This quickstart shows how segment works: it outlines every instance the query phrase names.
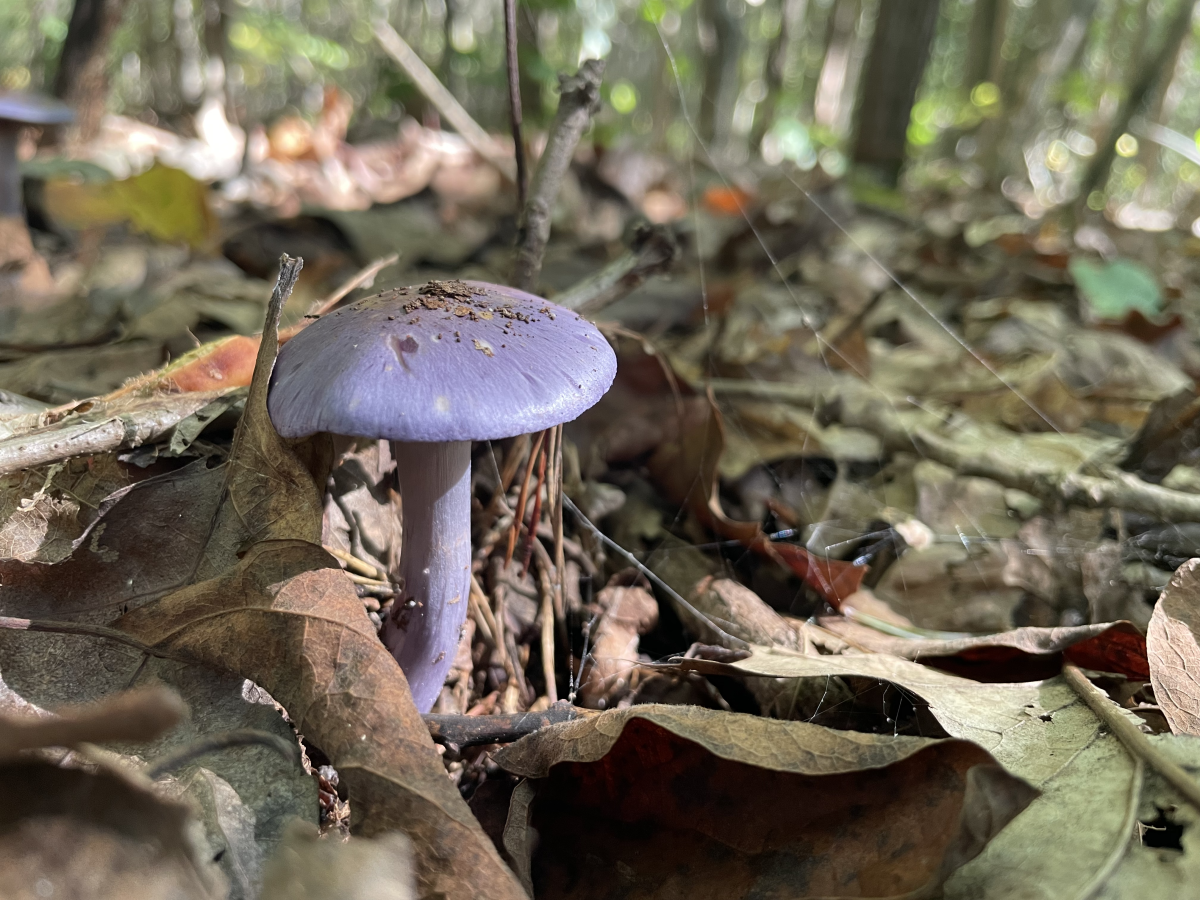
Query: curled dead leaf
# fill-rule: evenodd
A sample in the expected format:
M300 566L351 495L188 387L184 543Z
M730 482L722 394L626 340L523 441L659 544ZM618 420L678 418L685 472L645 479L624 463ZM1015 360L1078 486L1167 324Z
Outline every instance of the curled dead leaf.
M536 782L530 825L541 836L530 863L537 897L660 897L666 891L698 900L758 896L785 888L788 897L888 896L933 891L956 869L970 859L1038 794L1025 782L1004 772L982 748L967 742L861 734L689 707L637 706L546 729L497 753L500 765Z

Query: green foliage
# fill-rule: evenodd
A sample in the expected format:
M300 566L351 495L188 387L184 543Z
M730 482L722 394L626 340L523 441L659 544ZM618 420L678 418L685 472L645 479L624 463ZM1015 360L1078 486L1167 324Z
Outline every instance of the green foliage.
M1084 258L1073 258L1068 267L1079 293L1085 300L1094 314L1101 319L1120 320L1128 313L1135 310L1147 316L1155 316L1162 310L1163 298L1153 274L1146 266L1131 260L1117 259L1101 266Z

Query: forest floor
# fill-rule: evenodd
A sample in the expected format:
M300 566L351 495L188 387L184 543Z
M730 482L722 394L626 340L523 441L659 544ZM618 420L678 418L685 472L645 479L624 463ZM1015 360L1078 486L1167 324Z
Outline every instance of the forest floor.
M544 294L593 318L619 355L617 381L602 401L561 432L474 445L474 582L458 657L432 715L421 720L377 631L398 595L401 504L386 443L285 444L272 429L264 401L276 346L323 312L388 287L445 279L508 280L515 205L497 173L444 136L416 128L340 180L321 164L285 157L214 189L161 165L121 182L48 175L31 197L32 245L14 221L0 297L0 640L13 836L0 850L11 881L83 896L287 897L302 883L361 896L542 897L1184 897L1200 875L1200 744L1200 579L1192 559L1200 554L1200 240L1177 232L1123 232L1099 217L1069 231L1019 215L1002 199L959 181L901 196L808 174L742 173L733 185L707 169L622 150L578 159L564 188L542 276ZM291 298L274 286L282 253L305 261Z

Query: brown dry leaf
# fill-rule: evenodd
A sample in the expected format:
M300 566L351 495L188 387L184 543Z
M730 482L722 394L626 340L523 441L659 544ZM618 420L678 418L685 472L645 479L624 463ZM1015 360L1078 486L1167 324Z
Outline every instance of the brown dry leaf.
M341 841L320 839L315 828L296 822L272 859L267 862L260 900L412 900L416 897L411 844L401 833L391 833L372 840L356 838Z
M0 775L6 786L6 802L0 811L0 875L5 897L20 900L61 896L77 900L118 900L166 897L181 900L217 900L227 895L223 876L195 840L188 806L159 797L134 776L106 768L93 772L54 766L44 762L24 761L0 766Z
M403 674L376 634L348 578L319 546L298 541L259 541L229 573L178 591L119 620L119 626L139 639L242 676L260 685L288 710L298 730L327 755L349 789L355 830L367 837L399 829L413 839L423 896L518 898L524 895L448 777L411 699Z
M0 756L8 757L22 750L53 746L73 746L85 742L129 741L142 742L151 740L173 727L188 711L178 694L162 685L129 690L89 704L60 709L52 716L0 714Z
M1030 681L1059 674L1063 660L1088 669L1118 673L1143 682L1151 676L1147 658L1146 639L1129 621L1054 628L1023 627L997 634L969 636L953 639L933 639L893 636L845 618L829 616L818 619L822 627L836 634L858 649L902 657L980 681Z
M198 581L218 575L234 565L240 552L257 540L290 538L320 543L323 500L317 484L324 485L324 474L315 481L313 471L277 434L266 411L269 380L278 351L278 325L280 314L298 276L303 262L282 257L280 277L270 300L255 365L255 376L250 385L245 406L225 468L225 480L220 501L203 552L191 580ZM316 469L327 469L331 463L330 441L316 438L306 443Z
M202 460L174 472L141 481L111 495L102 505L95 521L76 541L71 557L57 564L23 563L16 560L0 560L0 579L4 586L0 610L6 616L60 619L74 618L85 613L139 605L184 585L198 565L217 506L224 477L224 468L209 469ZM108 622L111 614L100 619Z
M999 767L985 751L969 742L862 734L689 707L638 706L547 729L498 752L497 761L513 773L539 780L530 823L541 837L532 859L532 879L539 898L646 898L681 895L697 900L783 895L790 897L881 896L934 892L954 870L972 858L1037 795L1037 791Z
M1197 630L1200 626L1200 560L1194 559L1186 562L1178 569L1159 599L1150 620L1147 637L1150 679L1153 685L1155 697L1175 734L1200 735L1200 643L1197 638Z
M725 427L719 410L711 393L707 398L709 412L703 421L680 426L679 436L659 445L648 462L648 469L669 502L685 504L697 520L720 536L739 541L752 550L787 567L835 608L857 590L867 567L814 555L800 545L769 542L759 523L734 520L724 513L719 495L719 466L725 443Z
M596 597L591 610L596 618L589 663L585 667L579 683L579 703L585 707L602 709L613 705L630 692L632 675L639 665L638 647L640 635L647 633L657 624L659 615L657 601L645 587L610 585L601 590Z

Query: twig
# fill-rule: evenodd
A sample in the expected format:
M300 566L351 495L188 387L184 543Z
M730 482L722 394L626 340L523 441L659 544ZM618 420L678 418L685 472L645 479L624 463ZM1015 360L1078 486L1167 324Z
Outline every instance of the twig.
M529 453L512 525L510 530L504 563L506 567L512 561L519 532L522 525L532 474L545 437L545 431L538 434Z
M540 646L542 654L543 674L545 685L545 693L551 702L558 700L557 693L555 671L555 637L554 586L550 574L553 568L545 549L537 538L531 535L531 550L535 545L539 550L536 567L541 598L540 609Z
M653 275L668 271L679 256L679 248L672 230L665 226L642 223L633 230L629 247L623 254L599 271L578 282L566 291L554 297L555 302L564 307L577 310L584 315L593 315L631 292Z
M74 457L96 455L139 446L162 438L183 420L212 404L230 405L229 390L181 394L165 397L161 395L110 401L102 398L92 401L86 412L73 414L41 426L38 415L23 416L21 425L28 421L28 426L15 431L12 436L0 440L0 476Z
M715 623L684 598L659 576L639 560L631 553L606 535L585 516L565 493L562 499L566 508L570 510L580 523L600 541L614 551L661 589L679 605L713 629L722 639L726 647L732 649L749 649L749 643L727 632Z
M399 253L393 253L387 256L376 260L362 269L322 300L314 302L308 312L308 317L318 317L324 314L334 307L337 303L354 290L372 281L379 272L398 261Z
M938 417L915 410L911 418L901 416L885 398L863 403L846 381L803 382L760 382L732 379L713 379L705 383L719 396L754 396L825 409L834 422L875 433L891 449L916 449L925 457L946 466L963 475L984 477L1050 501L1091 508L1113 507L1145 513L1166 522L1200 522L1200 495L1166 488L1145 481L1135 475L1107 465L1094 466L1095 475L1075 471L1056 475L1029 467L1024 457L991 445L964 447L937 433Z
M127 646L148 656L187 662L186 658L177 653L169 652L144 643L117 629L104 626L52 620L0 617L0 629L16 630L45 633L67 634L105 639Z
M523 210L513 280L515 286L524 290L536 290L551 226L551 217L555 201L579 140L599 105L599 90L605 62L598 60L585 60L575 76L560 76L560 101L541 157L533 177L528 200Z
M1070 664L1063 664L1063 677L1072 688L1112 733L1116 735L1132 757L1143 760L1181 794L1196 810L1200 810L1200 784L1179 765L1148 740L1135 724L1123 715L1118 707L1098 688L1089 681L1078 667Z
M373 565L351 554L327 545L323 545L323 549L345 564L348 570L375 582L387 583L387 575Z
M528 192L528 177L525 151L522 134L522 104L520 92L519 73L518 42L516 24L516 0L504 0L506 51L506 64L509 94L511 125L515 152L518 211L523 210L525 206Z
M547 439L544 443L542 452L538 458L537 480L529 526L526 531L526 542L523 556L521 573L522 577L528 572L533 546L536 541L536 531L541 519L542 504L543 496L546 490L546 472L550 446L553 440L555 429L551 428L546 431Z
M289 762L299 763L299 748L297 744L285 740L278 735L257 729L241 729L206 735L194 742L153 762L144 773L152 780L178 770L197 758L234 747L259 745L273 750Z
M426 714L422 717L434 740L440 743L451 743L464 747L495 743L510 743L546 727L570 721L583 715L588 715L589 711L560 702L544 711L482 716Z
M160 685L135 689L104 697L89 703L56 710L54 715L47 716L23 713L0 714L0 756L6 757L19 751L52 746L74 747L82 743L97 743L113 741L150 741L167 732L187 715L187 706L174 691Z
M474 151L512 182L516 177L515 163L499 150L490 136L477 124L416 53L388 23L378 19L374 25L375 36L383 48L401 67L417 87Z

